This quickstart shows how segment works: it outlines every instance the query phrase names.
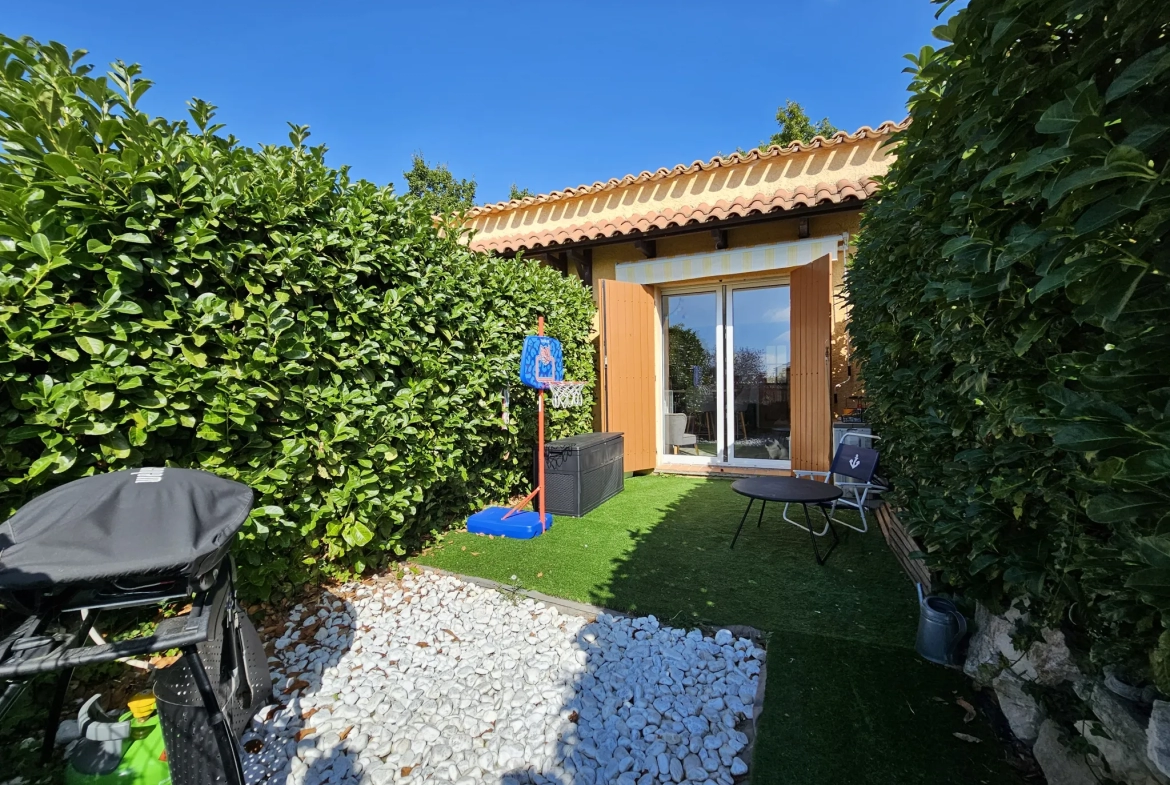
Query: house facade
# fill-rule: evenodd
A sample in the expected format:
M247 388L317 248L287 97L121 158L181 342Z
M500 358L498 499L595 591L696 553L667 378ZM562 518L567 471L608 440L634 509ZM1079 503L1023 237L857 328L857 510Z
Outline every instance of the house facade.
M874 128L718 158L476 208L468 214L472 248L507 255L521 253L592 285L598 305L596 429L625 433L626 471L756 474L789 473L793 468L827 470L833 445L833 424L861 405L846 342L844 306L840 296L847 250L860 225L860 213L892 161L891 136L906 126L888 121Z

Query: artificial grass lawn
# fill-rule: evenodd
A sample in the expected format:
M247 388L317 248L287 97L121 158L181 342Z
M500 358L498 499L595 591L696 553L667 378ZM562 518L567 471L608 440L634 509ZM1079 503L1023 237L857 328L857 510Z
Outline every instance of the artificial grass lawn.
M672 625L747 624L768 632L767 688L752 767L752 783L922 783L1020 783L984 718L965 724L956 697L972 698L970 686L959 673L922 661L913 650L918 611L914 590L888 550L876 525L865 535L850 532L823 568L814 562L808 534L781 521L779 507L769 507L761 530L755 527L757 503L734 550L728 547L747 500L731 492L730 481L664 476L627 478L625 491L582 519L557 518L552 530L531 541L516 541L452 532L416 562L464 574L475 575L613 609L655 615ZM978 744L955 738L956 731L982 739Z

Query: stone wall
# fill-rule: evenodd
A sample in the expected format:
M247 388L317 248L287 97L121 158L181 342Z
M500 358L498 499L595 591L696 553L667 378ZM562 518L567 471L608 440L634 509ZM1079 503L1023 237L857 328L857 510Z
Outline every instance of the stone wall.
M1159 700L1153 688L1136 688L1120 681L1113 673L1090 674L1077 665L1060 630L1043 630L1041 640L1031 645L1025 653L1018 650L1011 639L1018 625L1028 622L1026 616L1013 609L1001 617L979 605L963 671L970 677L993 688L1013 733L1031 748L1050 785L1095 785L1105 779L1135 785L1170 785L1170 702ZM1050 718L1036 693L1068 684L1083 703L1082 716L1069 728Z

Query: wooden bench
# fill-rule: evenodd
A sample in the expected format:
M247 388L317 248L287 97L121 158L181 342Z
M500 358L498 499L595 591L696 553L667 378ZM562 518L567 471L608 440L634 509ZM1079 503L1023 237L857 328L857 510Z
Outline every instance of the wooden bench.
M931 589L930 571L923 560L910 557L911 553L923 551L906 529L889 504L884 503L877 509L877 518L886 542L904 570L913 582L922 584L925 593L929 593Z

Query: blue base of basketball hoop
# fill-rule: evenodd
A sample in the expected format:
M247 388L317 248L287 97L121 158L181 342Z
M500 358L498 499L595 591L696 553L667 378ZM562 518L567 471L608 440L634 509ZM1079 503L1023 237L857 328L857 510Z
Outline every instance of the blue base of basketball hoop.
M543 533L538 513L531 511L519 511L504 519L510 508L503 507L490 507L467 518L467 529L469 533L499 536L516 539L531 539ZM551 528L553 523L553 515L545 512L545 528Z

